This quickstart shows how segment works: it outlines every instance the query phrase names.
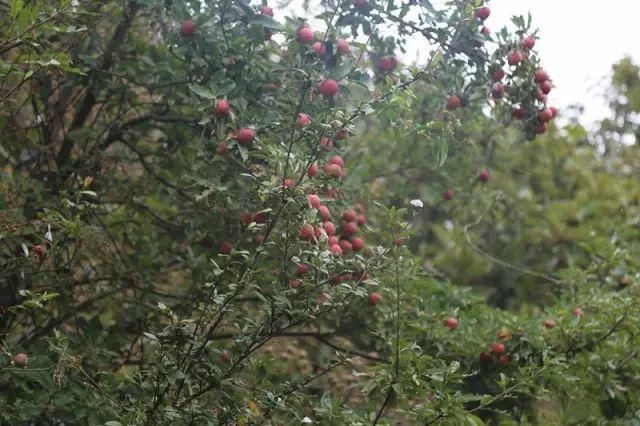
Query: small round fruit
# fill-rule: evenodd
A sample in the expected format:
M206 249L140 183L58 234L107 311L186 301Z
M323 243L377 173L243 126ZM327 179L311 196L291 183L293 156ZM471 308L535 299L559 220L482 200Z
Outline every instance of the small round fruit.
M340 53L345 55L350 53L350 47L349 42L343 39L338 39L336 42L336 50Z
M475 17L483 21L487 19L490 16L491 12L490 8L485 6L486 7L481 7L475 10Z
M456 95L452 95L448 98L447 103L447 109L450 110L454 110L458 108L460 106L461 102L460 98Z
M308 195L307 196L307 200L310 206L317 209L318 208L320 207L321 203L320 197L318 195L314 194L310 194Z
M24 353L19 353L14 357L13 361L14 365L18 367L26 367L28 363L28 356Z
M267 222L268 216L268 212L261 211L263 212L258 212L253 215L253 221L254 221L259 224L263 224Z
M288 283L288 284L290 288L295 288L299 287L302 283L302 281L298 279L290 279Z
M299 28L297 38L298 36L298 41L303 44L309 44L313 42L314 38L314 34L311 28L304 26L306 27Z
M548 80L549 80L549 76L547 72L543 69L539 69L535 71L534 77L536 82L538 83L542 83Z
M375 306L379 303L383 302L384 300L383 296L379 293L377 292L373 292L369 294L368 298L368 302L370 306Z
M492 79L497 82L502 80L506 75L506 73L503 68L498 68L496 69L495 69L492 75Z
M357 233L358 229L357 224L354 222L347 222L342 224L342 235L345 237L349 237Z
M573 313L576 317L581 317L584 315L584 311L582 307L580 306L576 306L578 307L574 308Z
M494 355L499 356L505 353L506 352L505 345L501 343L495 342L491 344L491 351Z
M501 367L505 367L509 364L510 360L509 356L505 354L503 354L498 357L498 363Z
M229 115L230 106L228 100L224 99L222 99L217 101L215 108L215 114L222 117L225 117Z
M533 48L535 45L536 41L535 37L531 36L527 36L529 37L524 38L522 42L522 45L523 49L529 50Z
M351 244L348 240L344 239L339 240L339 244L343 252L349 252L353 250L353 248Z
M295 187L296 184L294 179L293 179L288 178L283 180L283 185L286 189L290 189Z
M377 64L379 69L384 72L390 72L394 70L397 66L397 60L392 56L383 56L378 60L378 64Z
M317 41L312 45L312 49L317 56L319 57L323 57L326 53L326 48L323 42Z
M220 244L219 249L219 253L223 255L230 255L233 249L231 244L227 242L224 242Z
M553 87L550 81L548 80L540 84L540 90L545 94L549 94Z
M44 245L38 244L33 247L33 253L41 260L45 257L46 251L46 249Z
M367 217L363 214L359 214L356 219L357 224L360 226L361 226L365 225L367 221Z
M227 152L227 143L223 142L222 142L218 144L216 148L216 154L219 155L225 155Z
M490 174L488 169L485 169L481 171L478 176L478 180L483 183L489 182Z
M309 241L314 239L315 237L315 230L312 224L305 224L300 228L299 233L299 237L300 239Z
M543 323L544 328L548 329L552 329L556 327L556 321L553 319L545 319Z
M452 200L454 197L454 193L452 189L450 188L445 191L444 191L442 195L444 200Z
M341 141L339 140L344 140L349 136L349 132L348 129L344 128L340 128L342 129L337 130L334 135L335 140Z
M236 137L237 139L238 144L246 146L246 145L250 145L253 141L255 137L255 132L253 129L245 128L241 128L238 132Z
M243 225L249 225L252 221L252 214L247 211L245 211L240 214L240 220Z
M357 214L355 210L351 209L344 211L342 215L342 220L346 222L352 222L356 220L357 216Z
M303 113L299 113L296 122L296 126L299 127L304 127L308 126L311 122L311 117L307 114Z
M183 37L187 37L189 38L194 36L196 30L196 26L194 22L191 20L186 20L182 22L181 27L181 34Z
M404 246L405 242L405 239L401 237L396 237L394 240L394 245L398 247L400 247Z
M491 94L494 99L500 99L504 97L505 91L505 87L503 83L499 82L498 82L493 85L491 90Z
M330 250L333 255L337 257L337 256L341 256L343 252L342 247L338 244L333 244L330 246Z
M328 160L329 164L334 164L339 166L342 168L343 168L345 163L343 158L341 156L337 155Z
M493 358L490 352L486 351L480 353L479 358L480 363L486 366L491 364L493 360Z
M310 269L308 265L306 263L302 263L297 266L297 274L300 275L304 275L308 274Z
M329 236L328 240L327 241L327 245L330 247L334 245L339 245L339 240L337 236Z
M518 51L513 51L508 54L507 59L509 65L514 66L518 65L522 60L522 54Z
M547 130L547 124L545 123L536 123L533 129L535 134L542 134L546 132Z
M451 330L455 330L458 326L458 320L454 317L449 317L445 319L444 324L445 326Z
M326 97L332 97L336 95L339 91L339 86L336 80L332 79L325 79L319 84L318 89L321 94Z
M351 241L351 245L354 252L359 252L364 246L364 241L362 238L358 237L352 237L350 243Z
M270 7L266 5L263 6L259 8L261 14L269 17L273 17L274 15L273 9Z
M309 167L307 173L308 177L311 178L316 177L319 171L319 167L317 163L313 162Z
M331 177L337 179L341 177L342 177L342 168L339 166L335 164L326 164L323 169L326 174Z
M231 362L231 357L228 351L225 350L219 355L218 360L220 363L227 364Z
M550 111L551 110L553 118L556 118L558 114L558 112L559 112L557 108L552 106L553 107L549 107Z
M330 211L328 207L324 205L321 205L321 206L317 208L318 212L323 220L324 221L328 221L330 217Z
M512 111L512 117L518 119L524 119L525 115L526 115L526 111L523 106L516 106Z
M538 116L541 123L546 123L552 120L553 118L553 112L548 108L544 108L539 112Z
M323 224L323 228L326 232L328 236L332 236L335 235L336 229L336 228L335 224L329 221L324 221Z

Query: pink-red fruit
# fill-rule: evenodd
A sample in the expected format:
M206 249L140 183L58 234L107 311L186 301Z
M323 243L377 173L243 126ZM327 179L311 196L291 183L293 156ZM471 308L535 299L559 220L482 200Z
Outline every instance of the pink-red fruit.
M182 22L181 27L181 32L182 36L187 37L192 37L195 33L196 27L195 23L191 20L186 20Z
M298 30L298 40L300 43L307 44L311 43L314 39L314 34L310 27L303 27Z
M504 344L496 342L493 342L491 346L491 351L494 355L499 356L505 353L506 349Z
M299 113L296 122L296 126L300 127L304 127L308 126L311 122L311 117L307 114L303 113Z
M237 140L238 144L243 145L250 145L253 141L255 137L255 131L251 129L247 128L242 128L238 131L237 136Z
M228 101L226 99L222 99L217 101L216 105L215 110L216 115L225 117L229 115L230 106Z
M485 6L486 7L482 7L475 10L475 16L479 19L483 21L487 19L490 15L491 11L490 8Z
M343 39L338 39L336 42L336 50L340 53L345 55L350 53L350 47L349 42Z
M522 54L518 51L513 51L508 54L507 59L509 65L514 66L519 64L522 60Z
M266 5L260 7L260 12L261 14L266 16L273 17L274 15L273 9L270 7Z
M219 249L219 253L224 255L228 255L231 254L232 250L232 248L231 244L227 242L224 242L220 244Z
M524 38L522 42L522 45L523 49L529 50L533 48L535 45L536 41L535 37L531 36L527 36L529 37Z
M454 317L449 317L445 319L444 324L445 326L451 330L455 330L458 326L458 320Z
M485 183L489 180L490 176L489 170L487 169L483 169L478 176L478 180L483 183Z
M460 98L456 95L452 95L448 98L447 103L447 109L451 110L455 110L456 109L460 106L461 102Z
M556 321L553 319L545 319L543 323L544 328L548 329L552 329L556 327Z
M368 302L370 306L375 306L379 303L383 302L384 298L383 297L380 293L376 292L372 292L368 297Z
M14 365L18 367L25 367L28 363L28 356L24 353L19 353L14 357L13 361Z
M319 92L326 97L332 97L336 95L339 91L339 86L336 80L330 79L326 79L321 82L318 87Z

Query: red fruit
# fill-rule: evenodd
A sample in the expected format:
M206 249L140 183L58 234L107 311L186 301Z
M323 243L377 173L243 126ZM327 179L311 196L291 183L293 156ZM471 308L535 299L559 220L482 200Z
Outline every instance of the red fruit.
M509 65L514 66L519 64L522 60L522 54L518 51L513 51L508 54L507 59Z
M327 243L330 247L334 245L339 245L339 241L338 237L334 236L330 236L327 241Z
M241 213L240 218L241 223L246 226L247 225L249 225L252 221L252 215L247 211L245 211Z
M500 81L505 77L506 73L503 68L498 68L496 69L495 69L492 75L493 80L496 81Z
M481 30L481 34L482 34L486 36L490 36L491 32L490 28L483 26Z
M46 248L42 245L39 244L33 247L33 253L41 260L43 259L46 253Z
M544 328L548 329L552 329L556 327L556 321L553 319L545 319L543 323Z
M452 95L448 98L447 103L447 109L451 110L455 110L456 109L460 106L461 102L460 98L456 95Z
M230 243L226 242L224 242L220 244L219 249L219 253L225 255L230 255L233 249Z
M345 239L343 239L339 241L339 244L343 252L347 252L352 251L352 247L351 243L347 240Z
M349 135L348 130L345 128L341 128L335 132L334 137L337 140L342 140L346 139Z
M266 16L273 17L274 15L273 9L270 7L265 5L265 6L260 7L260 10L259 8L261 14Z
M363 214L359 214L357 217L356 221L359 226L363 226L367 221L367 219L365 215Z
M547 124L545 123L537 123L534 127L533 129L536 134L542 134L546 132L547 130Z
M536 41L535 37L531 36L528 36L522 41L522 45L523 49L529 50L533 48L535 45Z
M392 56L383 56L385 57L381 57L378 61L378 67L381 71L385 72L389 72L394 70L396 68L397 64L397 60Z
M525 117L526 113L526 111L523 106L516 106L512 111L512 117L516 118L517 119L522 119Z
M338 244L332 244L330 247L330 249L331 253L335 256L341 256L342 254L342 249L340 245Z
M578 306L579 307L574 308L573 313L575 316L580 317L584 315L584 312L582 307Z
M481 182L485 183L489 180L490 176L488 169L483 169L478 176L478 180Z
M318 172L319 172L319 168L318 164L314 162L314 163L311 164L308 169L307 174L309 178L313 178L313 177L317 176Z
M557 117L558 113L558 109L555 107L550 107L549 109L551 110L553 117L553 118Z
M284 187L288 189L294 188L295 186L295 180L288 178L286 179L284 179L283 184Z
M255 136L255 131L251 129L247 128L242 128L238 131L236 139L237 137L237 140L238 144L243 145L248 145L252 143Z
M354 4L356 8L363 8L367 6L368 5L368 1L366 0L354 0Z
M186 20L182 22L181 29L181 35L185 37L192 37L195 33L196 28L195 23L191 20Z
M320 141L320 145L326 150L329 151L333 149L333 141L329 138L325 136L323 137L322 137Z
M318 87L319 92L326 97L332 97L336 95L339 91L339 86L336 80L330 79L326 79L321 82Z
M224 351L219 355L218 360L221 363L226 364L230 363L231 359L231 357L228 351Z
M329 221L325 221L324 223L323 221L323 229L326 231L327 235L331 236L335 235L336 228L334 223L333 225L333 223Z
M490 8L485 6L486 7L482 7L475 10L475 16L479 19L483 21L487 19L490 15L491 11Z
M268 217L268 213L266 212L256 212L253 217L253 221L254 221L259 224L263 224L266 223Z
M216 154L221 155L225 155L227 151L227 143L223 142L222 142L218 144L216 148Z
M499 356L505 353L506 349L505 350L505 345L501 343L494 342L491 346L491 351L494 355Z
M447 190L443 192L443 198L446 200L450 200L454 198L454 193L452 189L447 189Z
M298 30L298 40L300 43L307 44L311 43L314 39L314 34L312 30L308 27L303 27Z
M318 195L314 194L309 194L307 197L308 202L311 207L316 208L316 209L320 207L321 203L320 197Z
M503 354L498 357L498 363L501 367L505 367L509 364L510 360L509 356L505 354Z
M309 271L310 269L308 265L303 263L302 263L298 265L297 270L297 274L300 275L306 275Z
M496 82L492 87L491 94L494 99L501 99L504 95L505 91L505 87L503 83L500 82Z
M14 365L18 367L26 367L26 366L28 362L28 356L24 353L19 353L14 357L13 361Z
M405 239L401 237L396 237L394 240L394 244L398 247L400 247L404 245L405 243Z
M319 41L317 42L316 42L312 45L312 49L317 56L321 57L325 55L326 53L325 43Z
M336 49L339 53L344 54L349 54L350 52L350 47L349 42L343 39L338 39L336 42Z
M301 280L295 279L290 279L288 283L289 287L292 288L296 288L298 287L302 284Z
M299 233L299 238L305 240L310 241L308 240L313 240L315 236L315 230L312 224L305 224L300 228Z
M315 237L317 240L321 240L324 235L326 237L327 235L325 231L322 227L315 227L314 229Z
M375 306L379 303L383 302L384 300L383 296L377 292L374 292L368 295L368 302L370 306Z
M481 352L479 358L480 363L484 365L489 365L492 363L493 359L491 353L487 351L483 352Z
M358 237L352 237L350 243L351 241L351 245L354 252L359 252L364 246L364 241L362 238Z
M540 90L545 94L549 94L553 87L550 81L548 80L540 84Z
M358 228L355 222L347 222L342 225L342 235L346 237L348 237L354 235L358 230Z
M300 127L304 127L308 126L311 122L311 117L308 115L304 113L299 113L296 122L296 126Z
M352 222L356 220L357 216L356 210L350 209L343 212L342 217L343 221L348 222Z
M323 205L321 205L321 206L317 208L318 212L323 220L323 221L327 221L330 217L330 211L328 207Z
M326 164L324 167L324 172L331 177L338 179L338 178L342 177L342 168L339 166L335 164Z
M545 82L545 81L549 80L549 76L547 72L546 71L542 69L537 69L539 70L535 71L534 77L536 82L541 83Z
M538 116L541 123L546 123L552 120L553 118L553 112L548 108L544 108L539 112Z
M455 330L457 328L458 324L458 320L454 317L449 317L445 319L444 324L447 327L451 330Z
M340 166L341 168L344 167L345 162L341 156L334 156L328 161L330 165L331 164L334 164Z
M539 88L537 91L536 98L540 101L544 103L548 102L547 101L547 95L545 95Z
M215 111L216 115L221 116L228 116L230 107L229 103L226 99L222 99L216 102Z

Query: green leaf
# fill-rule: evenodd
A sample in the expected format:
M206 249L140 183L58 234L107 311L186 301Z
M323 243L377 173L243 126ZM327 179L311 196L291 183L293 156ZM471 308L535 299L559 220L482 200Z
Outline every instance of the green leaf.
M340 80L346 77L352 71L353 67L353 61L349 59L342 62L339 66L335 68L332 74L332 77L337 80Z
M277 30L282 30L282 25L271 17L260 14L256 14L251 18L250 23L252 25L260 25L266 28Z
M189 84L188 86L190 90L191 90L197 95L200 97L207 99L215 99L216 95L208 88L204 86L193 84Z

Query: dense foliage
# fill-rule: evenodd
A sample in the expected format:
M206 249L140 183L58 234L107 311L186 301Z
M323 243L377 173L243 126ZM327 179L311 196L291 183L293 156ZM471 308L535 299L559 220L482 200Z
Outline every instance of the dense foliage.
M324 0L310 3L303 20L293 4L268 5L244 0L187 0L61 1L0 2L0 142L2 172L0 202L0 420L8 424L428 424L602 423L640 422L637 350L640 192L636 183L640 157L629 135L637 135L639 69L627 59L614 68L612 107L616 115L594 136L575 123L556 129L551 123L558 111L545 103L553 84L535 51L536 34L528 17L514 17L512 29L489 31L490 10L485 1ZM422 43L430 50L427 62L409 67L396 57L412 43Z

